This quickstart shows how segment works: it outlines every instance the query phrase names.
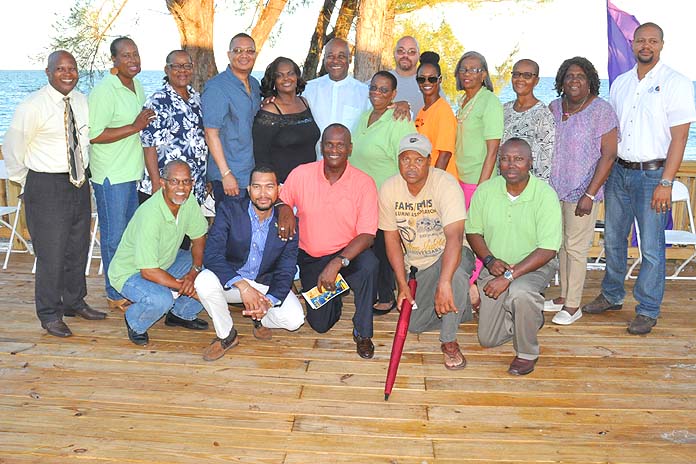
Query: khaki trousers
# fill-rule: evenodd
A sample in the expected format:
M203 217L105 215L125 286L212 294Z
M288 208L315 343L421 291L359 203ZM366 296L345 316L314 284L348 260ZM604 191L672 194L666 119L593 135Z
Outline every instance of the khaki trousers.
M460 323L469 321L473 318L469 295L469 280L474 267L475 256L468 247L462 247L461 260L453 276L451 286L452 284L454 303L459 312L451 312L439 318L434 310L435 306L434 302L437 286L441 272L442 256L430 267L417 270L416 279L418 285L415 299L416 305L411 314L409 332L418 333L440 329L440 343L456 341Z
M513 280L507 290L496 299L490 298L483 293L486 284L494 278L484 266L478 280L481 302L479 313L478 336L480 344L485 347L492 347L501 345L512 339L514 349L518 357L528 360L537 359L540 351L536 333L544 324L543 308L544 298L540 293L545 289L558 268L557 258L553 258L550 262L533 272L524 275Z
M594 229L599 205L594 204L590 214L582 217L575 216L576 203L560 201L561 206L563 225L563 241L558 254L560 267L559 271L560 277L561 297L565 299L565 305L570 308L576 308L580 306L587 269L587 257L592 244Z

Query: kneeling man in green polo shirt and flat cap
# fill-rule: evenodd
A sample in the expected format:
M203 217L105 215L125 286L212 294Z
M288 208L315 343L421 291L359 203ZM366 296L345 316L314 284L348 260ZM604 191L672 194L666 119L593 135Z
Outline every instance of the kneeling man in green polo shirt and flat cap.
M195 316L204 308L197 299L193 281L202 269L207 227L207 223L195 198L191 198L192 180L189 166L185 161L175 160L165 165L160 182L162 188L138 208L125 231L108 272L112 286L132 302L126 311L125 318L129 339L137 345L146 345L149 341L147 330L166 313L165 325L180 326L195 330L205 330L209 323ZM190 251L179 249L185 235L189 235L192 245Z

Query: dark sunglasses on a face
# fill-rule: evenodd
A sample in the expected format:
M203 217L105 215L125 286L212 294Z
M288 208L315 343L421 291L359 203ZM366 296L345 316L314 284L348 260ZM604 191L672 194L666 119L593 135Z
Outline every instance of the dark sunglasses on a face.
M417 78L416 76L416 81L418 84L422 84L426 82L426 80L430 83L435 84L433 83L437 83L440 78L440 76L431 76L427 77L419 76Z

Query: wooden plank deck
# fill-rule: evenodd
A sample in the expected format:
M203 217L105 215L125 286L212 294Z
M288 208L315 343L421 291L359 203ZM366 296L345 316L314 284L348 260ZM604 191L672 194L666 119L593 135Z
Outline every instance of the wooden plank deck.
M375 319L376 358L366 361L357 357L351 337L351 304L346 305L344 317L329 334L318 334L305 326L295 333L274 330L273 341L261 342L252 338L250 322L234 312L242 343L217 362L205 363L200 354L215 334L167 327L160 321L150 331L151 343L143 349L128 342L121 314L113 310L105 321L67 320L76 336L63 340L45 334L35 317L30 257L13 255L9 271L0 272L0 310L4 315L0 333L0 463L116 462L121 463L382 463L387 464L541 462L598 463L695 463L696 455L696 282L668 282L663 315L651 335L638 337L627 334L624 327L633 314L634 301L629 297L625 309L603 316L587 315L570 327L554 326L549 313L540 337L543 352L535 373L519 379L505 373L513 354L511 345L486 350L477 344L475 322L462 325L459 340L469 364L462 372L444 370L436 333L409 335L395 388L388 403L383 400L384 381L397 314ZM89 279L89 304L105 311L102 278L93 274ZM590 271L585 299L596 296L602 273ZM547 295L558 295L556 286Z

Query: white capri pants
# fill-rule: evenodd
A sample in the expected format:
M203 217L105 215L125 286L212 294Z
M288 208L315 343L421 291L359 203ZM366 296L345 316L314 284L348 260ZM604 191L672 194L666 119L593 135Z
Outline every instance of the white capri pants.
M234 286L228 290L224 289L217 276L212 271L205 269L197 277L194 284L200 301L212 320L218 338L223 339L229 335L233 326L233 321L227 303L243 303L239 290ZM294 331L304 324L304 313L302 305L294 293L291 290L280 306L271 307L261 321L263 326L271 329L278 328ZM270 287L248 279L244 279L254 288L265 295Z

